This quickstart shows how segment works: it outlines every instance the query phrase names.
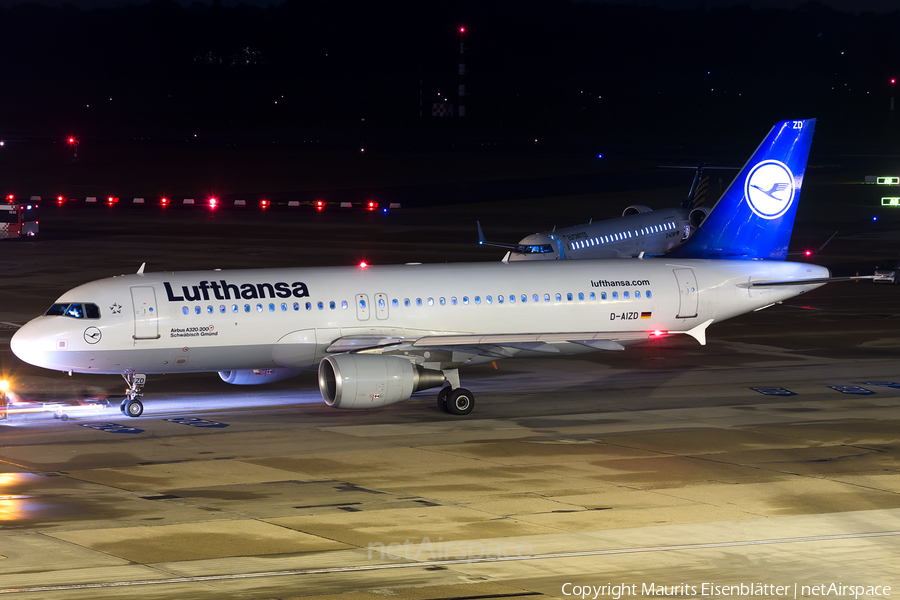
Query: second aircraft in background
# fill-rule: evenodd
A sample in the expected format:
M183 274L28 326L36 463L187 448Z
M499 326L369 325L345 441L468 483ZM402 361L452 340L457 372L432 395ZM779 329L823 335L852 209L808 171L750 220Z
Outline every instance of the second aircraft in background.
M509 249L508 261L600 258L629 258L644 255L662 255L678 247L688 240L692 233L705 219L712 207L704 206L709 177L704 174L704 167L698 166L688 197L680 207L655 210L643 205L632 205L625 208L622 217L603 220L529 235L515 244L487 241L478 222L479 244Z

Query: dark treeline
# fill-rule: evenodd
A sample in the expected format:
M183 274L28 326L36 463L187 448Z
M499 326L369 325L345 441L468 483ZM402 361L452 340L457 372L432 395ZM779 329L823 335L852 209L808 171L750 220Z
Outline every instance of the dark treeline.
M188 136L193 134L229 136L392 136L553 137L563 139L625 139L636 134L662 139L670 135L693 141L745 130L757 135L776 119L815 116L833 139L864 136L877 144L892 141L890 77L897 76L900 14L843 14L817 2L792 10L738 8L683 11L555 0L399 0L395 2L295 0L267 8L193 5L187 8L168 0L155 0L148 5L82 11L70 5L55 9L29 3L0 11L0 135ZM460 25L466 25L468 114L464 121L431 118L431 103L444 98L456 103Z

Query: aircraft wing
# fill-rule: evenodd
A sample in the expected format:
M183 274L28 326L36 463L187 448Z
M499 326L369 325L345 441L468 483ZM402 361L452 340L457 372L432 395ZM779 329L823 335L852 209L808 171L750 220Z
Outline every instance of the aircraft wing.
M653 331L645 330L605 332L529 333L507 334L480 334L463 333L436 335L427 334L419 337L343 337L334 341L327 349L327 353L338 353L380 349L419 351L440 349L465 352L474 356L510 356L510 350L525 350L550 354L560 352L552 343L568 342L581 345L595 350L620 351L625 349L621 342L648 340L653 338L675 334L687 334L705 345L705 330L713 320L709 320L689 330L681 331Z

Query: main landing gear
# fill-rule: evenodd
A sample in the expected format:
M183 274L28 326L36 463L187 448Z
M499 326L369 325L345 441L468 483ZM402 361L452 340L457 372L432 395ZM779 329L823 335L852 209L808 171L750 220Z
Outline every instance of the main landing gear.
M146 382L146 375L130 372L122 375L129 387L126 391L125 398L120 405L120 409L122 413L130 417L138 417L142 415L144 408L140 399L143 395L142 389Z
M462 416L467 415L474 409L474 395L468 390L463 388L459 388L454 389L450 386L446 386L438 393L437 400L438 408L442 411L453 415Z

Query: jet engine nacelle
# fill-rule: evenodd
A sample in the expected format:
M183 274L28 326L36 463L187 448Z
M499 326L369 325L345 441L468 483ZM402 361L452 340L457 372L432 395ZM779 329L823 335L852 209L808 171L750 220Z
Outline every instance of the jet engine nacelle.
M248 369L242 370L220 371L218 373L221 379L227 383L237 385L257 385L276 382L296 376L301 373L301 369L283 368L275 369Z
M653 211L650 207L643 205L632 205L625 208L622 214L623 217L633 215L651 212Z
M361 354L338 354L326 357L320 362L318 373L320 391L326 404L335 408L359 410L380 407L408 399L414 391L442 386L445 380L443 372L425 369L405 358L392 356Z
M693 228L699 227L710 213L711 209L707 207L697 207L692 210L689 214L689 222Z

